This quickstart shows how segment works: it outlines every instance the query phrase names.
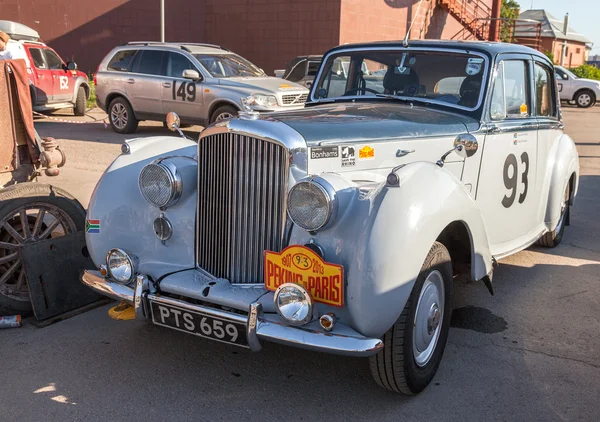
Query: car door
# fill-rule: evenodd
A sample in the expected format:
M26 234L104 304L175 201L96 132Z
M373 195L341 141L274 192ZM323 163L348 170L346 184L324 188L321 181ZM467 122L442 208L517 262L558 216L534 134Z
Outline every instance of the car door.
M177 113L184 120L200 120L204 115L203 92L203 85L202 81L193 81L188 79L184 79L182 75L185 70L196 70L201 76L202 74L184 54L172 52L167 52L165 73L168 80L162 82L162 94L163 108L165 113L172 111Z
M66 66L58 55L52 50L46 47L43 51L48 67L51 71L53 84L53 92L52 103L71 101L73 97L74 83L73 76L71 72L67 70Z
M49 69L42 49L29 47L29 53L32 60L32 66L35 68L34 73L35 99L36 105L42 105L53 101L53 82L52 71Z
M572 100L574 93L574 80L570 78L568 74L561 69L556 67L556 74L558 86L559 93L561 100L565 101Z
M164 114L162 104L162 97L163 83L170 82L164 75L164 63L166 54L164 51L153 49L146 49L144 50L139 50L134 59L131 71L126 77L126 92L135 113L138 118L153 118L159 120L164 120Z
M537 211L540 197L536 197L537 188L538 138L537 129L539 124L532 111L532 89L531 85L532 65L530 56L520 55L502 55L497 63L494 73L494 79L488 116L488 132L486 136L476 195L476 201L482 211L493 255L500 256L520 247L538 235Z

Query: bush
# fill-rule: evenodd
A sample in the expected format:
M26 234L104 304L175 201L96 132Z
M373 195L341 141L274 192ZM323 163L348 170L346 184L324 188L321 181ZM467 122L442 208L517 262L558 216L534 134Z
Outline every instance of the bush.
M89 78L89 82L88 84L90 88L90 95L87 102L87 106L86 108L88 109L96 107L96 103L95 86L92 78Z
M576 68L570 69L577 77L582 78L589 79L600 80L600 69L595 66L585 64Z

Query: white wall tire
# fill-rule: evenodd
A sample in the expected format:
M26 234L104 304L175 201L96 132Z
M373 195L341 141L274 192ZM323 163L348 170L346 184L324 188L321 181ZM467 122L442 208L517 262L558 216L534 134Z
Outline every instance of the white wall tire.
M445 246L436 241L426 258L411 294L397 322L383 337L384 349L370 359L370 368L372 376L378 385L393 392L411 395L420 393L429 385L436 373L442 358L446 343L450 326L452 290L452 267L449 253Z

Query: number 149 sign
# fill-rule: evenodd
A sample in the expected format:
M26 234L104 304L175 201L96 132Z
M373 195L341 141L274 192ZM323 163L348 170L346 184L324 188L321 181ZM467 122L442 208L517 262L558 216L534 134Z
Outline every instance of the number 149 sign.
M193 82L181 82L178 87L177 83L178 81L174 80L172 88L172 96L173 100L177 100L193 102L196 100L196 84Z

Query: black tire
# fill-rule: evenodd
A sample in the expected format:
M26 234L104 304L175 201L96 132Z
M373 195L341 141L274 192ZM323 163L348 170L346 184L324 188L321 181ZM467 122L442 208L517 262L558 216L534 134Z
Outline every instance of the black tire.
M228 115L233 117L237 116L238 112L238 109L230 105L219 106L211 115L210 122L211 124L215 122L221 117L221 119L228 118L230 117L222 117Z
M452 297L452 267L449 252L443 244L435 242L427 256L408 300L398 320L383 337L384 347L379 353L369 359L371 374L378 385L390 391L409 395L418 394L426 388L434 377L441 361L447 340L450 324ZM443 301L444 305L440 325L433 329L434 337L438 328L439 334L428 359L419 365L416 360L414 349L415 335L417 324L415 319L420 297L425 281L435 277L439 280L441 275L441 283L444 287Z
M77 96L74 108L74 115L77 116L84 116L86 111L86 106L87 98L85 90L81 85L78 89L78 91Z
M60 209L68 219L68 230L75 232L84 230L86 214L80 202L63 190L49 185L38 183L21 183L0 190L0 222L6 220L11 221L18 212L21 207L46 205ZM0 283L0 315L24 314L28 315L32 309L28 296L16 299L7 293L7 288L11 281L12 276ZM0 241L11 243L7 238L8 233L3 224L0 230ZM0 279L9 270L11 262L0 265ZM26 215L31 231L36 219L36 216ZM0 247L0 258L5 258L11 249ZM47 228L43 222L40 229ZM17 223L12 227L18 227ZM24 233L19 229L20 234Z
M588 108L594 105L596 101L595 95L592 91L588 90L582 90L576 93L574 100L577 107L582 108Z
M122 134L129 134L136 131L139 123L135 116L132 107L126 99L122 97L118 97L112 100L108 108L108 115L111 126L115 132Z
M561 243L564 233L566 226L569 225L570 215L570 204L569 206L570 198L570 190L567 186L561 209L561 215L559 221L556 228L552 231L545 233L537 242L538 245L548 248L553 248L557 246Z

